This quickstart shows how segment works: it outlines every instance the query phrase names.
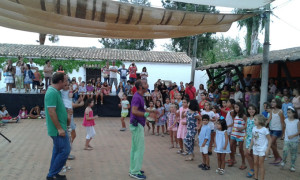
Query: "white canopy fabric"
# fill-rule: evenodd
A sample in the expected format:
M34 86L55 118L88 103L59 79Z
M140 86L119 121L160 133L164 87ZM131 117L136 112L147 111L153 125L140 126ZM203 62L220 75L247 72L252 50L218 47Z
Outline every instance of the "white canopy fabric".
M253 9L258 8L270 3L275 0L172 0L178 2L190 3L194 4L203 5L218 6L235 8L246 9Z
M221 14L199 13L161 9L134 5L107 0L0 0L0 26L21 30L46 34L87 37L100 37L126 39L148 39L171 38L190 36L207 32L225 32L229 30L232 22L248 18L256 14Z

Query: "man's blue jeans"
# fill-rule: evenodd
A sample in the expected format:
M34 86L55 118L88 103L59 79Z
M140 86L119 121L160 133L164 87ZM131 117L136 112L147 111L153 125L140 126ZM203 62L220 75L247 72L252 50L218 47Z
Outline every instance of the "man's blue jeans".
M51 162L49 172L47 176L48 177L53 177L59 173L62 169L66 162L70 152L70 143L67 131L64 133L67 134L63 137L64 136L51 136L51 137L53 140L53 149Z

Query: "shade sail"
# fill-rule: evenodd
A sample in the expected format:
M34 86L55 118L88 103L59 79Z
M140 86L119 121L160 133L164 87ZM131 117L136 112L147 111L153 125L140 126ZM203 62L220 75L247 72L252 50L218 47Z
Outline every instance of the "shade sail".
M225 32L229 30L232 22L254 16L256 14L218 14L200 13L177 11L133 5L106 0L0 0L0 25L10 28L40 33L71 36L90 37L100 37L130 39L148 39L181 37L199 34L207 32Z
M253 9L258 8L270 3L275 0L175 0L173 1L180 2L189 3L203 5L218 6L234 8L249 9Z

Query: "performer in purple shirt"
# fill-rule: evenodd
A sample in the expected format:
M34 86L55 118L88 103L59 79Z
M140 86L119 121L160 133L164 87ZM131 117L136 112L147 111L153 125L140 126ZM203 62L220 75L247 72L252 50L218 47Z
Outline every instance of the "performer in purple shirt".
M130 158L130 165L129 174L132 178L141 179L146 179L146 176L145 176L143 171L141 171L143 161L144 149L145 148L144 143L144 131L145 121L146 117L151 116L149 117L155 118L156 114L154 113L150 113L145 111L144 106L144 100L143 96L146 91L147 93L148 87L147 81L143 80L138 80L135 84L137 91L134 95L131 102L131 106L130 125L130 130L132 134L132 142Z

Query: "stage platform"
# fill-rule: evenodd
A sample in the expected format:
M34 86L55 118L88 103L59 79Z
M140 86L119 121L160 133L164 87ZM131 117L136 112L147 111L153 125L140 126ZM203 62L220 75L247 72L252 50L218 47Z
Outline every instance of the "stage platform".
M32 92L27 94L20 92L22 93L16 93L13 89L13 93L7 93L1 92L0 95L0 105L5 105L10 115L14 117L17 116L22 105L25 105L29 114L29 112L33 106L39 105L41 107L45 106L44 105L44 94L40 94L35 92ZM100 96L98 100L99 102L93 107L94 115L97 115L101 117L120 117L121 109L118 105L120 103L120 99L115 95L111 95L107 96L104 96L104 100L103 98L104 103L102 106L100 103ZM85 107L82 107L74 109L74 117L83 117L84 113ZM128 100L131 101L132 97L133 96L128 96Z

